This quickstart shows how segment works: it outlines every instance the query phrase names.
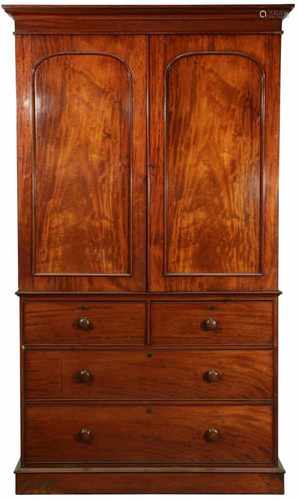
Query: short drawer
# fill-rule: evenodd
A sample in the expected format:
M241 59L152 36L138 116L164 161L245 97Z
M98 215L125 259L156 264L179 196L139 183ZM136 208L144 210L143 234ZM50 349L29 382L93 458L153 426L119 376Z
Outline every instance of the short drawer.
M158 351L116 352L40 351L25 351L25 372L24 379L26 399L89 399L112 400L187 400L210 399L271 399L273 382L272 361L272 351L240 351L170 352Z
M40 301L38 302L25 302L24 306L23 333L23 343L28 344L70 344L129 345L144 345L145 331L145 303L125 303L70 301Z
M273 339L273 306L271 301L237 301L235 302L210 302L166 303L158 302L151 305L151 313L152 341L153 345L193 345L197 346L214 345L272 345Z
M54 462L71 463L75 462L108 463L155 463L159 464L208 463L232 464L237 463L252 464L269 463L273 460L272 439L272 406L228 405L180 406L175 405L97 406L25 406L24 457L25 464L35 462L39 463Z

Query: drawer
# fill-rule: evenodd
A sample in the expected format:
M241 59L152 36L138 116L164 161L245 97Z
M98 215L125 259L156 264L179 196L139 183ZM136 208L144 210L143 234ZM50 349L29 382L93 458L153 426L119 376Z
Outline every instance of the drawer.
M271 301L238 301L234 302L223 302L153 303L151 309L152 341L153 345L196 345L200 346L211 345L236 345L240 344L253 345L272 345L273 339L273 307Z
M24 312L23 343L28 344L70 344L129 345L143 345L145 336L145 303L126 303L66 301L24 302Z
M246 464L263 463L270 463L273 457L272 442L272 406L255 406L243 405L169 406L120 405L110 406L25 406L24 457L25 463L68 462L145 463L170 464L197 463L221 463L225 464L242 463Z
M139 400L185 400L208 399L271 399L273 382L272 363L272 351L234 351L170 352L156 351L118 352L96 351L92 352L64 351L30 351L25 351L25 374L24 378L26 399L45 398L64 399Z

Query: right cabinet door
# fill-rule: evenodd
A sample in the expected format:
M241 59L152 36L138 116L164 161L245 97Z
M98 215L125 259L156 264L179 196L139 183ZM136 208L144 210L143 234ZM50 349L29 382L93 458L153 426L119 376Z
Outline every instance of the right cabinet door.
M177 291L277 289L277 229L276 225L277 197L280 37L275 35L241 36L189 36L152 36L150 48L150 112L150 251L149 270L151 290Z

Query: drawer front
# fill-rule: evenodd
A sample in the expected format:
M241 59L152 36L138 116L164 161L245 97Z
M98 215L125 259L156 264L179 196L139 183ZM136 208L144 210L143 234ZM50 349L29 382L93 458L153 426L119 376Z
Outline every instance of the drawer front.
M28 344L70 344L129 345L143 345L145 336L145 303L71 302L60 301L50 302L44 302L25 302L24 307L24 314L23 343Z
M247 301L242 302L168 303L152 303L151 311L152 341L154 345L196 345L200 346L211 345L236 345L240 344L255 345L272 345L273 339L273 307L271 301Z
M272 367L272 351L226 351L184 352L143 351L133 352L111 352L29 351L25 351L25 399L42 398L53 398L119 400L161 400L232 399L271 399L273 382Z
M132 406L78 406L74 407L64 406L25 406L24 458L25 463L36 462L97 462L120 463L222 463L226 464L239 463L270 463L272 459L272 406L224 405L190 406Z

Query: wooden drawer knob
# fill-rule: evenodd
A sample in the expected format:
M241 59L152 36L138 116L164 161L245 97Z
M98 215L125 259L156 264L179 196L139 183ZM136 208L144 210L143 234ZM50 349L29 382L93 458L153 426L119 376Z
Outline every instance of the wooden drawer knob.
M80 383L84 383L86 384L92 381L93 377L92 373L88 370L86 369L82 369L76 374L76 378Z
M203 378L206 382L213 383L217 382L221 379L222 375L223 374L216 369L210 369L203 374Z
M90 429L84 427L79 431L78 436L78 437L80 441L85 443L89 443L92 441L93 437L93 435Z
M218 326L217 321L213 318L210 317L203 321L202 325L202 329L206 330L207 331L216 330Z
M90 319L86 317L82 317L78 319L76 323L77 327L78 328L85 331L91 330L93 327L93 325Z
M210 428L204 433L204 438L209 442L214 442L219 440L221 436L220 431L216 428L212 428L214 427Z

